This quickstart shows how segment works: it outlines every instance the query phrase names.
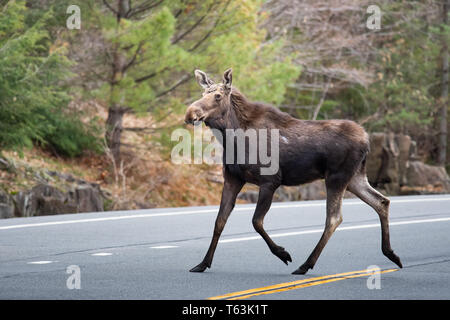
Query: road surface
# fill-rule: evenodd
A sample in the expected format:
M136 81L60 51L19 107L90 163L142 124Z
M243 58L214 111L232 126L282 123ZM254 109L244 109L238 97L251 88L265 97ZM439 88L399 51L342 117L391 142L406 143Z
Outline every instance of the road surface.
M293 261L287 266L271 253L265 243L253 229L251 221L254 205L237 205L229 219L216 252L212 267L203 273L191 273L187 271L200 262L208 248L218 207L197 207L108 212L7 219L0 221L0 299L232 299L450 299L450 196L408 196L391 198L391 245L402 260L404 268L400 270L381 253L379 218L372 209L358 199L345 199L343 207L344 221L326 246L314 269L304 276L290 274L306 260L321 235L325 219L325 201L274 203L265 220L265 227L276 243L282 246L291 254Z

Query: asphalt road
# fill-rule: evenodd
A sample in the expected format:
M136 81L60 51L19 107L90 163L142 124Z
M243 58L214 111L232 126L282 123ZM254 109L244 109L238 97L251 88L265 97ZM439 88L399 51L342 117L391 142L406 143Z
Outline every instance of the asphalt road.
M450 299L450 196L434 196L391 197L391 242L394 250L402 260L404 268L397 270L395 265L382 255L380 247L381 238L378 217L372 209L357 199L344 200L343 213L344 221L328 243L314 269L304 276L290 275L308 256L320 237L325 219L325 202L321 201L274 203L265 220L265 228L275 241L291 254L293 261L288 267L270 253L265 243L253 229L251 221L254 205L237 205L224 231L216 252L212 267L203 273L189 273L189 269L200 262L208 247L218 207L196 207L96 213L8 219L0 221L0 299L205 299L209 298L270 299ZM364 271L370 266L378 266L382 272L376 276Z

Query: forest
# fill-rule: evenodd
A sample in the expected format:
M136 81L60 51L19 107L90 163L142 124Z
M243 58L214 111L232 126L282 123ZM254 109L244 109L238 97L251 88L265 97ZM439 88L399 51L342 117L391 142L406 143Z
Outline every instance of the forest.
M0 218L46 214L219 204L222 176L221 166L204 164L175 164L171 162L171 150L177 142L170 137L176 128L191 128L183 122L186 107L201 96L202 91L195 80L194 70L201 69L219 81L226 69L233 68L233 84L251 100L271 104L299 119L321 120L332 119L350 119L362 125L371 136L371 155L368 175L370 183L389 195L409 194L450 193L450 182L447 172L450 168L448 120L449 59L448 46L450 41L449 0L378 0L143 0L0 0ZM280 190L278 200L304 200L320 198L322 190L319 184L310 187ZM238 201L253 202L254 191L249 187Z

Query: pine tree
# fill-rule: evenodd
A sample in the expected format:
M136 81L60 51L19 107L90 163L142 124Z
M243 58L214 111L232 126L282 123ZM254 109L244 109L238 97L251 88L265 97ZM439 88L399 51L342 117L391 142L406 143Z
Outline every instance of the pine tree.
M49 147L57 153L70 156L78 155L86 148L95 148L96 140L86 129L84 125L73 115L65 115L65 109L70 99L67 88L61 83L70 75L69 68L71 64L65 54L64 48L54 45L47 28L54 15L52 10L45 10L30 20L31 10L25 5L25 1L10 1L0 7L0 71L0 148L12 148L20 151L24 147L30 147L35 143Z
M128 112L140 112L155 111L160 106L174 105L182 106L186 95L176 93L181 86L196 87L192 72L196 68L201 68L211 73L222 74L225 69L233 67L240 80L237 84L252 98L277 103L282 101L287 84L298 76L299 68L293 65L288 57L283 59L279 54L282 42L265 43L266 33L260 27L261 18L259 12L262 1L229 0L225 1L215 0L193 1L136 1L120 0L113 4L103 0L103 6L98 8L102 37L105 42L105 55L100 64L108 66L107 75L98 96L109 104L106 126L106 139L117 164L120 160L121 135L124 129L122 123L124 115Z

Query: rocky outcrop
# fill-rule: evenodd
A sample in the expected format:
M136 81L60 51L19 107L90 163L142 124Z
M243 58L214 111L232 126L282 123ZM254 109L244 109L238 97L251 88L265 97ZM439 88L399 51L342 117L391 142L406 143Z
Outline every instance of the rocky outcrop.
M104 211L104 200L105 196L99 185L95 183L90 183L84 180L74 178L72 175L45 170L40 170L32 173L36 178L37 183L33 187L22 191L9 193L4 190L0 189L0 218L23 217L60 214ZM11 170L11 165L10 167L4 169Z
M99 188L88 184L72 186L67 191L61 190L49 184L38 184L30 190L19 192L14 196L15 208L15 216L22 217L73 213L90 212L103 211L103 200Z
M274 196L274 201L290 201L311 200L326 199L326 191L323 179L311 183L299 186L293 187L288 187L282 186L278 188Z
M401 134L385 133L372 133L370 139L371 147L371 151L368 156L366 168L369 182L376 188L381 189L389 195L410 194L425 194L450 193L450 179L444 167L429 165L421 161L417 154L416 143L409 136Z
M274 201L289 201L312 200L321 200L326 199L326 189L324 180L316 180L314 182L298 186L292 187L288 187L282 186L278 188L274 196ZM356 197L351 193L346 191L343 198L351 198Z
M14 205L12 199L4 190L0 189L0 219L6 218L10 218L14 216Z

